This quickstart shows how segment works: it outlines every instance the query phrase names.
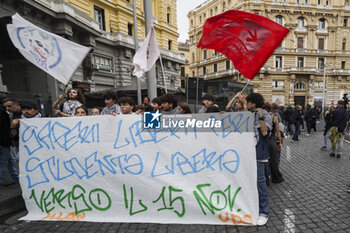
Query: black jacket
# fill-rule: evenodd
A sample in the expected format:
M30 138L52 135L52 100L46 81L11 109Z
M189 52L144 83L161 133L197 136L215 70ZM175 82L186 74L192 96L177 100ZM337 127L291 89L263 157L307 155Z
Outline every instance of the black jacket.
M0 146L5 146L7 147L11 145L10 132L10 120L9 116L2 106L0 106Z
M342 133L345 130L347 122L349 119L349 114L347 110L343 107L338 107L334 110L333 115L333 117L332 124L338 128L338 131Z

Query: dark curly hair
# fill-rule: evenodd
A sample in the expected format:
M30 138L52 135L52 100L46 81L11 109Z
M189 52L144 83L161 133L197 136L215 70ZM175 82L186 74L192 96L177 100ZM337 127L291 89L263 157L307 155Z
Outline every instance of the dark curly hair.
M256 108L263 108L264 104L264 99L262 95L258 93L253 93L249 94L246 98L247 103L249 102L254 103Z
M111 90L109 90L105 91L102 95L102 97L105 101L107 99L111 99L115 101L117 101L117 96L116 92Z
M170 103L168 104L172 103L173 108L176 108L177 106L177 100L175 95L171 94L170 94L166 93L168 94L163 94L160 98L161 103Z

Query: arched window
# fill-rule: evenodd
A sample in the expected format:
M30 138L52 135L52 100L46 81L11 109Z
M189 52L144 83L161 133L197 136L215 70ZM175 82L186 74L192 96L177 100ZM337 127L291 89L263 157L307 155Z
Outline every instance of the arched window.
M213 9L211 9L210 12L210 16L213 16Z
M319 20L319 29L325 29L326 27L326 22L324 18L323 18Z
M223 13L226 9L226 2L224 1L222 5L222 11Z
M298 27L299 29L304 28L305 24L305 19L303 17L299 17L298 20Z
M204 13L203 18L205 21L206 19L206 13Z
M199 17L200 25L202 22L202 16Z
M305 84L304 84L300 82L296 84L295 83L294 89L297 90L305 90L306 88Z
M278 17L277 15L275 19L276 23L277 23L281 25L282 25L282 16L278 15Z
M218 7L216 5L215 9L215 13L216 15L218 11Z

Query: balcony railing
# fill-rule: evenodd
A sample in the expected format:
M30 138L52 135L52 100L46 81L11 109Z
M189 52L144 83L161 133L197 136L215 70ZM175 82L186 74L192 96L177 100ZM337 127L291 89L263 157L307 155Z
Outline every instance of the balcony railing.
M289 72L316 72L316 68L310 67L290 67L290 68L286 70Z
M306 53L307 51L307 49L305 48L297 48L296 47L295 52L302 53Z

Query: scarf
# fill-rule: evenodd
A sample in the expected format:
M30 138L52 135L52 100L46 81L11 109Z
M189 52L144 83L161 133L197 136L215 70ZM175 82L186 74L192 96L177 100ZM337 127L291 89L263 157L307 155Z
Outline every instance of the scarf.
M117 104L115 104L110 107L104 107L101 113L101 115L110 115L108 114L113 113L120 114L121 113L121 109L119 105Z
M63 112L70 115L74 115L75 113L76 108L80 107L82 104L77 100L66 100L68 101L64 102L63 108Z

